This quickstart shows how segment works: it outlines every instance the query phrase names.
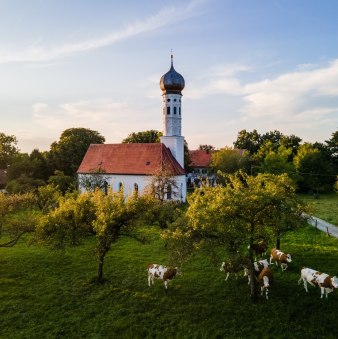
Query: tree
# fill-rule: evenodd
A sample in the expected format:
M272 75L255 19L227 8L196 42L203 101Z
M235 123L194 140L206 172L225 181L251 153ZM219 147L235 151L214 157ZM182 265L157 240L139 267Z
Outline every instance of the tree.
M238 149L244 149L248 151L251 155L255 154L258 150L261 144L261 137L255 128L252 132L248 132L244 129L239 132L237 136L237 140L233 143L234 147Z
M184 222L180 227L165 232L164 237L170 241L181 244L175 251L187 254L187 248L193 251L200 249L212 250L218 245L224 246L232 257L241 255L244 261L248 259L251 278L251 295L253 302L257 300L256 278L254 278L252 245L262 237L267 238L274 236L276 230L282 222L292 215L293 228L305 221L302 216L303 206L297 198L293 184L287 175L258 174L257 176L250 176L242 172L229 175L225 175L227 184L223 186L210 187L206 186L196 189L188 199L189 205ZM247 249L249 244L249 253Z
M2 169L6 169L11 162L13 158L19 151L17 147L17 140L15 136L13 135L7 135L1 132L0 133L0 168Z
M239 170L248 171L249 165L249 161L248 153L235 149L228 147L223 147L219 151L212 153L212 157L211 166L215 172L220 171L226 173L234 173Z
M36 202L35 196L31 193L10 195L6 195L0 192L0 239L4 238L6 239L0 242L0 247L11 247L15 245L24 234L35 231L36 217L32 212Z
M207 152L207 153L211 152L215 150L215 147L211 145L203 144L204 145L199 145L199 150L203 150Z
M63 171L61 171L55 170L54 174L49 177L47 183L56 186L64 195L68 189L75 189L76 183L73 177L65 175Z
M98 265L96 281L101 284L103 281L103 274L104 260L113 243L114 243L122 236L128 236L143 242L146 241L140 236L137 225L142 224L142 218L151 207L152 202L152 198L148 196L139 196L135 195L125 198L122 191L114 193L110 190L106 193L98 189L93 192L87 192L79 195L73 194L67 195L59 200L59 206L42 217L36 232L37 238L37 242L56 248L63 248L67 246L75 246L79 244L83 238L91 234L95 236L95 252Z
M160 138L163 134L164 133L154 130L146 130L148 131L134 132L130 133L126 138L122 140L122 143L158 143L160 142Z
M90 144L101 144L105 142L105 138L95 131L89 129L83 128L71 128L62 132L59 141L52 143L50 151L51 158L54 163L56 169L64 172L65 175L71 176L75 175L77 170L80 165L85 154Z

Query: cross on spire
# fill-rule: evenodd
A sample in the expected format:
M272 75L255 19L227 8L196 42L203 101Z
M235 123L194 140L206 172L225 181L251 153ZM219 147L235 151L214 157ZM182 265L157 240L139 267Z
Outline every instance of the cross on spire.
M171 66L173 66L173 51L171 48Z

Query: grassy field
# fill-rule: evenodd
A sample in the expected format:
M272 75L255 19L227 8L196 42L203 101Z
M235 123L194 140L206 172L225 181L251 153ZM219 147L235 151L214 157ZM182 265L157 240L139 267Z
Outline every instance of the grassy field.
M155 240L150 244L142 245L130 239L123 239L117 243L106 259L105 268L106 281L102 287L90 283L96 272L96 263L91 251L91 241L61 254L21 243L15 247L7 249L0 248L0 321L0 338L209 338L337 338L337 325L338 295L337 290L330 294L328 299L320 299L320 290L309 286L309 294L305 293L303 286L297 284L302 266L308 266L332 274L338 274L338 241L309 226L305 227L295 233L291 233L282 239L282 248L293 254L293 261L285 273L273 266L275 281L267 301L262 297L259 303L253 305L249 298L249 290L246 279L224 281L224 274L201 253L182 266L183 274L170 283L168 294L164 292L163 284L157 282L151 289L147 285L146 265L150 262L166 264L167 254L163 243L155 232Z
M313 195L301 195L301 198L305 201L311 206L312 212L311 214L337 226L338 226L338 194L333 193L331 194L324 194L320 195L319 199L314 199Z

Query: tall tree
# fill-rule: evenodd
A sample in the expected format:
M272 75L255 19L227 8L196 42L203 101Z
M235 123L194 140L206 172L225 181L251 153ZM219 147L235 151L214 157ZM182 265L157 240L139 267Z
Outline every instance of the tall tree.
M105 138L99 134L99 132L95 131L85 128L71 128L62 132L59 141L52 143L50 153L55 165L55 169L63 171L65 175L74 176L90 144L101 144L105 142Z
M249 261L249 265L251 277L251 295L253 302L257 300L256 280L254 277L252 245L262 237L268 238L277 234L277 229L285 218L292 216L293 227L304 222L302 215L304 210L296 195L292 181L285 175L259 174L255 176L250 176L241 172L230 175L226 175L227 185L223 186L210 187L206 186L195 190L188 199L189 205L184 222L179 228L165 232L165 237L171 242L180 243L177 253L187 253L187 248L192 250L201 249L213 249L218 245L224 245L230 254L240 254ZM248 253L248 244L250 249Z
M235 148L239 149L243 149L247 150L250 154L255 154L258 150L261 144L261 136L257 131L255 128L252 132L248 132L244 129L239 132L238 131L237 139L233 144Z
M13 158L19 151L17 147L17 138L13 135L7 135L1 132L0 133L0 168L2 169L6 169L11 162Z

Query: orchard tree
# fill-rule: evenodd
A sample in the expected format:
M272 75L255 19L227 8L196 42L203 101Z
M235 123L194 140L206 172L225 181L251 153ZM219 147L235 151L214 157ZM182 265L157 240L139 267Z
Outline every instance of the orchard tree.
M164 232L164 237L171 243L179 243L182 247L173 245L177 253L187 254L187 248L192 251L200 249L212 249L219 245L223 245L232 256L242 255L244 261L248 260L251 279L251 297L253 301L257 301L257 292L256 279L254 278L252 245L262 237L270 239L276 235L276 230L285 222L292 222L293 228L304 222L302 215L304 210L295 193L293 183L287 175L258 174L257 176L249 176L241 171L231 175L225 175L227 184L223 186L210 187L206 186L196 189L188 199L189 205L184 223L175 229ZM250 249L248 253L248 244Z
M115 243L122 236L131 237L143 242L146 240L142 236L138 226L143 224L143 217L147 215L153 201L151 197L134 195L130 197L124 197L123 191L114 193L110 189L106 194L101 190L98 189L93 192L88 192L78 195L74 194L69 194L60 199L58 207L42 217L36 232L37 238L37 242L56 248L63 248L67 246L74 246L80 244L82 239L90 235L95 236L95 253L98 264L97 275L97 281L100 285L103 281L103 274L104 260L113 243Z
M101 144L105 142L105 138L99 134L99 132L95 131L85 128L71 128L62 132L59 141L52 143L50 151L50 161L54 163L54 167L58 170L63 171L65 175L71 176L75 175L77 170L80 165L85 154L90 144Z
M15 245L24 234L34 232L36 224L36 219L35 214L31 211L35 208L36 198L32 193L8 195L0 192L0 247L11 247Z
M6 169L11 162L13 158L19 151L17 147L17 138L13 135L7 135L1 132L0 133L0 169Z

